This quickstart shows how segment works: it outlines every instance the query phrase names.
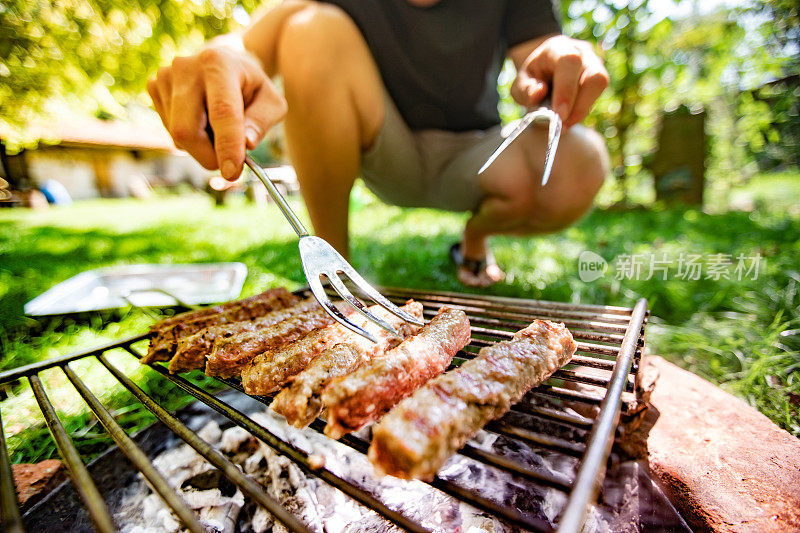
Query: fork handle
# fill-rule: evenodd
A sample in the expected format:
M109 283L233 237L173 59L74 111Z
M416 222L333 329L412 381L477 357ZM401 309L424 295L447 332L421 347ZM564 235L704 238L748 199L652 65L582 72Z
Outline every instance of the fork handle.
M250 156L245 154L245 163L264 185L271 196L298 236L299 237L309 236L309 234L306 229L290 207L277 188L270 179L262 167L252 160Z
M270 195L276 203L280 210L292 227L298 236L302 238L309 235L306 229L300 221L262 167L255 162L246 152L245 155L245 163L264 185ZM209 122L204 129L213 146L215 140L214 133Z

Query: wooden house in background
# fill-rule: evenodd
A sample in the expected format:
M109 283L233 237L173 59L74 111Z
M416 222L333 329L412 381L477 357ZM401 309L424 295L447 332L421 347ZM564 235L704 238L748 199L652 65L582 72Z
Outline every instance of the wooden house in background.
M211 174L185 153L175 147L166 131L160 127L150 127L119 120L87 120L36 127L34 131L40 140L36 149L26 149L16 154L7 154L4 145L0 147L2 162L0 173L12 189L23 190L40 187L48 180L57 180L73 199L137 195L150 187L171 186L187 183L197 188L204 188Z

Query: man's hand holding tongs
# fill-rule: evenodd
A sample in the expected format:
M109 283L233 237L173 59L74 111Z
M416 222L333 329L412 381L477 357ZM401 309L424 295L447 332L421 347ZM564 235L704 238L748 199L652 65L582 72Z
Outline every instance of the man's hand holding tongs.
M558 35L546 39L525 57L521 57L520 51L512 50L511 54L517 64L518 72L511 88L511 94L517 103L527 108L539 106L549 93L553 110L561 117L564 127L567 128L580 122L586 117L594 103L609 84L609 76L602 62L589 43L564 36Z

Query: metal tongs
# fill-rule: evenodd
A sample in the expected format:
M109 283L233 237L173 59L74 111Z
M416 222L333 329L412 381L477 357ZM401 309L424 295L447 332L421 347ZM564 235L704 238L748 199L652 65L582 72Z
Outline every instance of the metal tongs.
M548 107L542 106L526 114L519 122L510 134L504 140L501 144L487 160L477 173L482 174L513 141L527 128L532 124L536 122L543 122L547 121L549 125L548 141L541 184L543 186L547 184L551 172L556 151L559 143L562 127L561 117Z
M261 181L283 214L299 237L299 248L302 266L312 294L328 314L337 322L372 341L377 342L373 335L347 318L330 300L324 290L320 277L324 275L341 298L368 319L395 336L400 336L394 328L368 310L365 305L350 292L339 277L339 273L343 273L362 291L370 298L393 314L404 320L421 326L423 323L388 300L366 281L331 245L321 238L310 235L290 207L268 176L269 170L261 168L246 154L245 163Z

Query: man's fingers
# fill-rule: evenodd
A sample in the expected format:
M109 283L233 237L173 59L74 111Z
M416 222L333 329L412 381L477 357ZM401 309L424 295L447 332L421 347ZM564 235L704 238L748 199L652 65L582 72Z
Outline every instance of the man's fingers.
M224 178L234 181L240 174L243 166L246 146L254 148L265 132L283 118L286 112L286 104L283 98L271 84L256 60L225 47L209 47L192 56L175 58L171 66L160 69L155 80L148 83L148 90L158 113L177 146L184 149L206 168L219 168Z
M170 69L163 67L158 70L156 78L153 84L152 98L154 94L154 104L158 105L157 110L166 129L169 130L169 122L171 101L172 83L172 77Z
M228 180L235 180L240 174L244 163L245 147L244 118L244 105L241 84L241 76L237 76L225 67L223 58L216 58L208 57L204 65L204 75L206 91L206 106L210 125L214 135L214 145L218 164L223 177Z
M193 157L204 167L209 170L218 168L217 159L214 148L205 131L206 122L205 97L204 93L195 91L181 91L176 89L172 95L172 99L169 131L176 145L187 152Z
M155 109L162 121L165 127L167 127L167 122L163 113L163 105L161 101L160 96L157 85L156 81L157 80L153 79L147 82L147 90L151 98L153 105Z
M246 145L248 149L254 149L266 133L270 129L284 118L287 110L287 105L283 97L279 94L268 80L266 78L254 81L254 86L250 92L245 111L245 133Z
M513 99L519 104L525 107L532 107L540 103L547 96L548 87L545 83L529 75L525 71L521 70L518 74L510 89L510 93Z
M574 53L564 53L555 59L553 74L552 89L552 101L553 109L565 122L571 114L578 94L580 80L584 66L583 60L579 52L576 47Z
M599 69L588 69L584 71L580 81L580 89L568 119L564 122L566 127L572 126L580 122L587 116L595 102L603 92L608 85L609 81L609 77L605 69L600 64Z

